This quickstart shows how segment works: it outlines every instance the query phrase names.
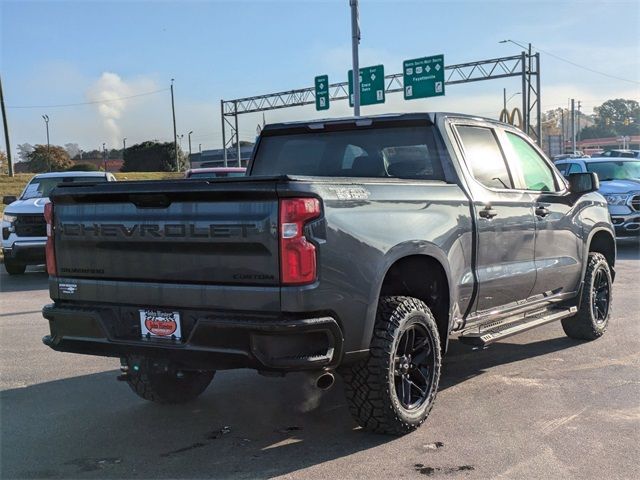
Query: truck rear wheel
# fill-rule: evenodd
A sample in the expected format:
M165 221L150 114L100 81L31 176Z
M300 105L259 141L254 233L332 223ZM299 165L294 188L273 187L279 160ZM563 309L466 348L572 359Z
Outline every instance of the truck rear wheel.
M562 320L562 327L567 336L577 339L586 340L595 340L604 334L607 328L611 312L612 290L612 281L611 272L607 260L602 254L593 252L589 254L588 262L582 290L579 310L575 315Z
M185 403L194 399L204 392L214 377L215 371L181 371L169 366L156 364L152 359L144 358L129 358L125 360L129 367L126 380L130 388L143 399L162 404L176 404Z
M345 393L352 415L361 426L374 432L397 435L405 434L419 427L426 419L434 403L439 380L441 364L441 352L438 331L434 317L425 303L412 297L382 297L379 303L369 357L344 369L342 373L345 383Z
M4 265L6 272L10 275L17 275L24 274L26 270L26 265L7 258L4 258Z

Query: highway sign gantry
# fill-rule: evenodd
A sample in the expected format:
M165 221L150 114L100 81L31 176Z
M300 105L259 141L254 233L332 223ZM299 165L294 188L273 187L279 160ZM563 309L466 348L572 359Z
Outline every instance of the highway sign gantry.
M360 68L360 101L361 105L369 105L385 103L385 91L384 68L383 64L374 66ZM354 105L353 92L353 71L349 70L348 74L349 84L349 98L350 106Z
M407 100L432 97L445 95L444 60L444 54L403 61L404 99Z

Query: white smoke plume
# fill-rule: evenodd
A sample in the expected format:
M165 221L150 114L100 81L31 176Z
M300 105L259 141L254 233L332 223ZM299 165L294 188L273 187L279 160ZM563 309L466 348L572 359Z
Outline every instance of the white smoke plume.
M87 90L86 95L88 101L97 102L97 106L99 114L103 119L103 123L111 145L119 145L122 138L122 134L119 122L127 106L127 100L122 98L133 95L134 93L130 85L123 81L119 75L109 72L104 72L98 80Z

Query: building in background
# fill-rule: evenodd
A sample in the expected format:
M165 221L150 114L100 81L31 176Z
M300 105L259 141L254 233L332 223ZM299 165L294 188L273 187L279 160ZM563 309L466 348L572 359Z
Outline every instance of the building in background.
M220 167L224 166L224 149L214 149L212 150L204 150L199 153L194 153L190 155L190 168L199 168ZM246 167L253 151L254 145L249 145L243 146L241 141L240 156L241 166ZM237 153L235 148L231 148L227 150L227 166L238 166L237 157Z

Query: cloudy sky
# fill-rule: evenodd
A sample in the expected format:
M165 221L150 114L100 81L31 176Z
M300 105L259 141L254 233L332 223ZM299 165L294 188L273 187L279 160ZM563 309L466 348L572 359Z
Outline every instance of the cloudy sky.
M120 147L125 136L128 145L148 139L170 140L172 133L169 81L174 77L178 134L191 131L195 149L221 147L220 98L229 99L310 86L315 75L328 74L331 82L346 81L350 60L350 22L348 0L322 1L58 1L0 0L0 52L1 72L13 144L46 142L43 114L49 115L52 144L77 143L86 150L101 146ZM544 110L566 105L569 98L580 99L585 113L609 98L640 98L640 2L634 1L426 1L361 0L361 65L385 64L385 74L401 72L402 60L443 53L447 65L516 54L522 49L514 45L497 43L503 38L532 43L541 53L542 103ZM400 94L388 95L385 105L363 108L362 114L418 110L444 110L496 117L501 108L503 87L511 94L520 90L519 78L449 86L445 97L405 102ZM319 117L312 106L266 112L267 122ZM240 139L252 140L262 114L240 116ZM333 102L329 116L349 115L347 102ZM59 106L93 101L87 105ZM556 58L567 59L584 69Z

